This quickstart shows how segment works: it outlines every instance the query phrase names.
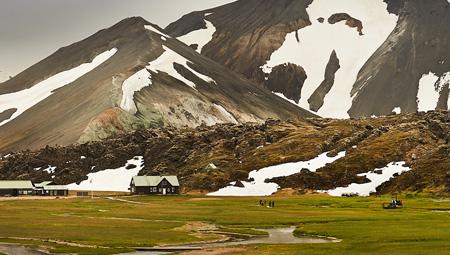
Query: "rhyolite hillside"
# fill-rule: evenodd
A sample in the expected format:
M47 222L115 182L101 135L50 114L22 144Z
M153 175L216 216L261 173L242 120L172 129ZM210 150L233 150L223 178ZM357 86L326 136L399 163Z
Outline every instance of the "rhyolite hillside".
M0 84L0 152L28 149L37 149L50 145L67 145L102 139L114 134L131 132L139 128L166 126L180 127L187 126L192 127L222 123L264 122L268 118L282 119L306 117L315 115L288 102L257 86L240 75L205 57L183 43L168 35L160 28L139 17L133 17L124 20L109 28L100 31L86 39L63 48L9 80Z

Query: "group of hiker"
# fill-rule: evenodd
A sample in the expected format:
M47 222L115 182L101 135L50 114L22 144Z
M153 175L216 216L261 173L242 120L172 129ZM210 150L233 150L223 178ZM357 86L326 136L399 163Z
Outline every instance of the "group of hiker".
M275 201L269 201L263 200L259 200L259 205L262 206L266 207L267 206L269 208L274 208L275 206Z

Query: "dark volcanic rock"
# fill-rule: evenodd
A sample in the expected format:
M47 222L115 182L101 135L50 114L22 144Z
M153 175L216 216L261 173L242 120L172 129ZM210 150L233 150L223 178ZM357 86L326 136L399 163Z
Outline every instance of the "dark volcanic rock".
M26 151L14 153L7 157L0 157L0 179L30 179L36 182L48 180L53 176L56 183L65 184L86 180L86 174L106 169L112 169L124 166L128 160L143 155L145 163L140 175L178 175L183 187L183 192L196 191L214 191L228 185L231 181L248 180L248 173L253 170L284 163L309 160L327 151L332 155L342 151L347 151L346 156L320 169L314 173L306 169L299 169L299 174L275 179L283 188L312 189L330 189L355 183L366 183L366 179L357 175L383 167L392 162L405 161L412 170L395 178L380 187L379 192L384 193L402 190L444 191L450 186L447 182L450 164L448 136L450 132L450 113L442 111L416 114L399 115L370 119L347 120L313 119L290 121L280 121L270 120L262 124L226 124L209 127L203 126L194 129L188 128L176 129L171 127L140 130L130 134L121 134L102 141L64 147L47 147L37 151ZM42 170L50 165L56 167L54 174Z
M324 80L314 92L308 100L311 110L316 112L323 106L325 97L331 89L334 84L335 76L336 72L340 69L339 59L338 58L335 51L333 50L326 68Z
M437 106L437 110L445 110L450 109L450 105L448 105L448 103L450 100L448 100L450 97L450 85L448 82L441 90L440 95Z
M280 65L273 68L268 78L266 85L268 89L274 92L278 92L284 94L288 98L293 100L298 103L301 97L301 91L304 83L307 78L307 75L305 71L302 67L291 63Z
M185 15L177 21L186 25L182 26L178 26L172 25L172 24L167 27L166 30L170 31L172 35L176 37L187 34L193 31L206 28L206 23L204 19L204 14L201 12L192 12L192 13Z
M338 13L331 15L328 19L328 23L333 24L343 21L345 21L345 24L350 27L353 28L357 28L357 30L361 36L364 35L363 32L363 25L361 21L353 17L346 13Z

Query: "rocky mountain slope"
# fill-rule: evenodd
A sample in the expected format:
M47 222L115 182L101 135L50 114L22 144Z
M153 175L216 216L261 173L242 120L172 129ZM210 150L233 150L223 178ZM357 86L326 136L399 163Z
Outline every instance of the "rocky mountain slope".
M166 27L168 33L183 40L188 37L187 44L196 44L192 37L201 38L202 54L240 73L272 91L278 93L303 107L317 112L320 116L343 118L389 114L393 111L414 112L421 110L448 109L450 76L449 45L450 31L447 26L449 17L450 3L446 0L345 0L341 1L311 0L241 0L220 7L191 13Z
M394 162L404 162L411 170L392 179L379 187L377 192L384 193L399 191L422 192L420 191L445 192L450 191L450 112L430 112L416 114L396 115L380 118L353 120L340 120L313 118L291 121L281 121L269 120L262 124L223 124L210 127L202 126L194 129L188 128L163 128L140 130L128 135L119 135L103 141L64 147L48 147L35 151L24 151L5 156L0 161L0 179L31 179L35 181L42 181L53 178L56 182L66 184L86 180L89 173L123 166L128 160L141 155L144 160L144 167L139 174L160 175L175 174L179 176L184 192L200 191L205 192L215 191L233 181L246 181L250 171L284 163L310 160L323 153L327 153L331 156L346 152L344 156L314 172L309 169L293 169L299 173L294 175L273 179L284 188L293 188L302 192L313 190L325 190L346 186L352 183L365 183L369 181L360 175L388 165ZM53 167L53 171L43 171L49 167Z
M193 49L167 34L160 28L138 17L126 19L107 29L102 30L86 39L60 49L52 55L0 85L0 151L41 148L47 145L64 145L101 139L113 134L154 126L189 126L210 125L221 123L264 122L267 118L286 119L314 115L279 98L219 64L199 54Z
M352 90L354 101L349 113L354 116L381 114L388 112L397 107L404 112L424 111L438 109L450 109L449 89L450 77L450 29L448 25L450 21L450 3L445 0L440 1L410 0L387 0L389 12L399 16L396 27L383 44L371 57L360 71L356 82Z

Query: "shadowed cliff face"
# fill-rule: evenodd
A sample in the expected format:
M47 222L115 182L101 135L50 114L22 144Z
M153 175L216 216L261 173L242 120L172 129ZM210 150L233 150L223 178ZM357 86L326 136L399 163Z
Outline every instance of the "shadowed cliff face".
M307 78L307 75L305 71L302 67L291 63L281 65L274 67L272 71L267 79L266 83L266 87L271 91L284 94L288 98L293 100L298 103L301 97L301 90L304 83Z
M323 81L312 95L308 100L310 105L310 109L317 112L323 105L325 96L326 96L333 86L336 72L338 71L340 67L338 58L335 51L333 51L330 56L330 58L325 71L325 75Z
M388 114L396 107L401 107L402 111L409 112L414 112L418 110L417 98L419 82L423 75L432 72L439 78L445 73L450 71L450 22L450 4L445 0L428 1L424 0L390 0L387 9L399 15L399 20L395 29L386 41L368 61L362 69L352 91L355 96L352 107L349 112L351 116L364 116ZM444 98L447 91L444 87L441 91L440 109L444 107Z

